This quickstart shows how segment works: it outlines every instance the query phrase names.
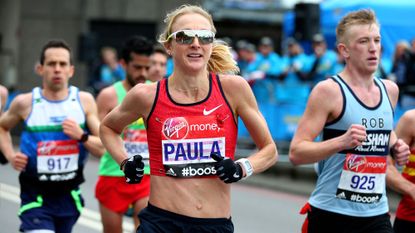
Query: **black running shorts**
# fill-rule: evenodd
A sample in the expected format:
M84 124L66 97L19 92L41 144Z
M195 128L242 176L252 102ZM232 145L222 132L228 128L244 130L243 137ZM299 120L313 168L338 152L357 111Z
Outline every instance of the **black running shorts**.
M141 211L138 215L141 223L138 229L137 228L137 233L193 233L234 233L234 227L231 219L223 218L195 218L177 214L159 208L154 206L149 203L147 207Z

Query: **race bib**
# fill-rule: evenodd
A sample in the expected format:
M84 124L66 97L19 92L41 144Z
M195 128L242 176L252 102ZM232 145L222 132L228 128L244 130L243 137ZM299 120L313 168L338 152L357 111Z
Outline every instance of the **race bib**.
M365 156L353 154L347 154L340 179L336 195L337 198L343 199L354 202L369 204L379 202L383 194L385 187L386 161L386 156Z
M216 171L214 167L215 161L209 155L214 152L225 158L225 130L218 125L216 116L193 116L191 117L183 117L169 118L164 122L162 134L162 158L164 167L167 175L180 178L197 177L209 176L216 175Z
M131 157L137 154L143 155L142 156L142 157L148 160L149 156L148 146L147 141L147 135L146 130L138 130L128 129L124 131L124 135L123 139L125 148L129 158L130 157Z
M141 155L143 159L143 163L145 164L145 174L150 174L149 163L149 153L147 139L147 133L145 129L126 129L123 133L123 138L124 146L129 158L135 155L139 154Z
M52 141L42 141L38 143L37 148L37 165L38 177L40 181L62 181L69 180L75 178L78 168L79 152L79 148L77 140L54 140Z

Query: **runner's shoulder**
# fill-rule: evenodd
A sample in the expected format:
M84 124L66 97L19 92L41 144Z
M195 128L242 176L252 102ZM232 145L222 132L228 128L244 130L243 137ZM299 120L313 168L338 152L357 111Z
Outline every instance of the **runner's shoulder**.
M14 106L14 107L23 108L30 107L32 103L32 92L27 92L29 93L25 93L19 94L15 97L11 103L11 107Z
M415 109L412 109L407 111L401 116L400 121L405 123L408 124L415 124Z
M135 85L128 93L128 95L133 95L137 97L146 98L151 98L155 96L157 89L157 84L159 83L142 83Z
M219 76L220 83L225 93L242 94L246 93L245 91L251 90L249 83L242 77L238 75L226 74L221 74L217 75Z
M83 103L93 103L95 102L95 98L94 97L91 93L84 91L80 91L79 94L80 101Z
M339 85L334 80L330 79L326 79L326 80L319 82L312 90L310 95L310 99L316 99L320 101L327 101L336 99L343 96L342 95Z
M103 101L104 102L109 101L107 100L113 99L116 95L116 91L113 85L106 87L99 92L96 98L97 102Z

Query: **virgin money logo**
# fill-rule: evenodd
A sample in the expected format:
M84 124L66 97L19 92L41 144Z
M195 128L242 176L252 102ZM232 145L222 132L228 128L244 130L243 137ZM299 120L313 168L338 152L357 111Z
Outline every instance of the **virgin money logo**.
M57 144L53 141L49 141L47 142L43 142L39 143L38 152L38 153L43 155L47 155L51 154L51 153L55 148L56 150Z
M163 127L163 132L166 138L171 139L179 139L186 138L187 135L189 130L189 126L188 123L185 118L181 117L177 117L175 118L170 118L165 121Z
M355 155L351 155L347 157L346 163L348 170L350 170L356 172L361 172L365 170L367 163L366 158L363 156Z

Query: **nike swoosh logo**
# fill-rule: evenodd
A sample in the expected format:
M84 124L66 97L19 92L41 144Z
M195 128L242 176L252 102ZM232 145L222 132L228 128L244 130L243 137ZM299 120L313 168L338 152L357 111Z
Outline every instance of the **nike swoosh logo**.
M239 175L236 173L234 173L233 176L235 178L239 178Z
M206 110L206 108L204 108L203 113L203 115L207 116L208 115L209 115L215 111L223 105L222 103L221 105L219 105L214 108L210 110Z

